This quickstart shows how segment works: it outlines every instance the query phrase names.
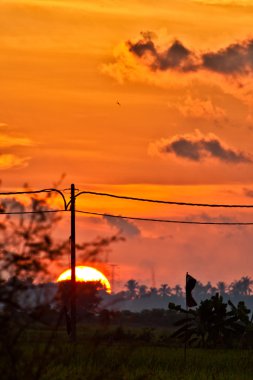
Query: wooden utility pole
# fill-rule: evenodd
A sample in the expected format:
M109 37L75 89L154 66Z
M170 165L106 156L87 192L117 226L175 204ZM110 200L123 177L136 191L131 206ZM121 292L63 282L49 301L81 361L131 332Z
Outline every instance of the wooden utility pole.
M71 201L70 205L71 213L71 308L70 312L71 324L71 338L72 342L75 342L76 338L76 253L75 232L75 185L71 183L71 197L70 201Z

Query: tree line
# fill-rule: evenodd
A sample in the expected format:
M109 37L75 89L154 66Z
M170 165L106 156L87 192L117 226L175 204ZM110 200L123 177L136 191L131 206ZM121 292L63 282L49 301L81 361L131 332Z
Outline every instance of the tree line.
M195 296L198 298L207 298L208 296L212 296L218 293L223 296L250 296L253 291L253 281L250 276L242 276L239 280L235 280L227 285L224 281L219 281L216 285L212 285L210 281L203 285L200 281L197 281L194 291ZM139 282L133 279L131 279L126 282L125 286L125 294L128 298L133 299L153 296L162 297L168 297L173 296L180 297L184 297L185 290L181 285L177 284L173 287L166 283L161 284L159 287L149 287L144 284L139 284Z

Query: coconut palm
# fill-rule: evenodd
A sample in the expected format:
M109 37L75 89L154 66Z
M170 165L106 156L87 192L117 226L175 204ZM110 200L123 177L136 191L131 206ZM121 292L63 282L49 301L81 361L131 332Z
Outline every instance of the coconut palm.
M172 291L171 287L167 284L161 284L159 289L158 290L159 295L164 298L165 297L167 297L171 295L171 291Z
M217 290L220 295L223 296L226 294L227 286L225 282L223 281L219 281L217 284Z
M138 282L136 280L132 279L128 280L126 284L125 285L126 289L127 288L128 297L131 299L132 299L136 298L138 287Z
M158 289L155 287L151 287L149 291L149 295L153 297L156 297L158 294Z
M139 297L142 298L147 296L148 294L148 287L146 285L142 284L143 285L139 285L138 288Z
M245 276L240 279L241 280L236 280L230 284L230 294L231 294L235 296L241 295L239 296L246 296L251 294L252 290L251 288L253 284L253 280L248 276Z
M177 284L176 284L174 288L172 289L175 296L180 297L184 296L183 295L183 290L181 286Z

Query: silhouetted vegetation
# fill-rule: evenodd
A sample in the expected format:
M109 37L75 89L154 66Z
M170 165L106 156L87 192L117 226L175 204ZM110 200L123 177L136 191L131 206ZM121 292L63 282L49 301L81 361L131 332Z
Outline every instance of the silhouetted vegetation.
M44 367L54 358L54 342L57 331L65 325L64 307L56 307L57 301L55 297L57 293L57 286L48 282L50 278L50 266L55 259L69 256L69 242L68 238L60 240L54 237L53 229L60 218L56 213L51 212L50 206L52 194L47 192L46 195L34 194L30 197L26 204L13 198L1 199L1 212L17 212L17 215L6 214L1 216L0 227L0 358L0 368L4 374L6 380L31 379L40 380L43 376ZM94 262L98 260L105 260L110 244L122 240L119 234L108 238L100 237L91 242L79 244L76 248L82 259ZM97 294L98 283L95 287L88 283L79 293L78 299L82 305L79 309L81 315L89 312L96 307L100 300ZM31 331L36 331L37 346L32 345L26 348L26 339ZM30 210L31 214L22 214L25 208ZM50 328L43 334L44 325ZM64 306L68 307L65 302Z
M86 317L95 313L102 298L99 295L99 290L105 289L104 288L100 281L88 281L86 282L76 282L76 302L77 316L80 320L84 317ZM58 292L56 296L58 303L58 308L61 310L64 306L68 310L70 310L71 290L71 281L61 281L58 285Z
M133 311L141 311L145 309L157 309L162 308L166 310L169 302L177 304L183 307L185 306L185 292L181 285L177 284L174 286L164 283L157 288L148 286L144 284L139 284L135 279L129 279L125 285L125 289L114 295L110 296L111 300L115 300L115 305L112 301L112 307L116 307L121 310L126 309ZM220 280L216 285L213 285L208 281L205 285L198 281L193 291L194 299L199 303L206 299L211 299L217 293L223 297L224 301L228 302L229 301L235 304L242 300L251 311L253 308L253 299L252 288L253 280L248 276L244 276L238 280L234 280L231 284L227 284ZM108 299L108 305L110 304Z
M174 324L179 327L172 335L172 337L177 337L192 346L214 348L225 348L229 347L244 348L252 347L253 345L252 337L253 327L252 323L249 318L250 310L246 308L244 302L239 302L236 307L230 300L228 303L223 302L223 297L217 293L216 295L207 300L201 301L200 305L194 310L186 310L170 302L169 309L181 314L185 316Z
M36 195L31 198L30 209L39 213L15 216L5 215L0 223L0 369L6 380L37 380L79 378L93 380L101 378L116 379L122 378L131 379L167 379L169 372L171 378L194 379L197 364L199 373L205 380L209 375L218 379L226 371L231 380L244 371L244 379L250 379L253 369L252 357L243 351L236 354L231 351L215 353L212 359L215 370L210 372L208 360L212 360L203 351L189 352L188 367L185 366L182 350L185 342L189 346L215 349L232 348L251 349L253 340L252 320L250 313L253 281L247 275L229 284L219 281L215 287L209 282L205 285L198 282L194 290L194 297L199 303L197 307L188 311L184 309L185 299L184 289L178 283L174 286L164 283L157 288L138 283L136 279L130 279L125 285L125 289L115 294L107 294L98 282L77 283L78 344L74 346L69 340L66 330L66 325L70 301L69 290L69 281L56 284L49 282L49 268L52 261L69 253L69 240L58 241L54 238L53 229L56 223L60 220L57 214L42 212L50 209L50 193L43 197ZM108 238L99 237L93 241L77 245L78 255L85 261L93 262L106 260L111 243L123 240L120 235L116 235ZM1 209L7 211L23 211L24 205L15 199L3 199Z

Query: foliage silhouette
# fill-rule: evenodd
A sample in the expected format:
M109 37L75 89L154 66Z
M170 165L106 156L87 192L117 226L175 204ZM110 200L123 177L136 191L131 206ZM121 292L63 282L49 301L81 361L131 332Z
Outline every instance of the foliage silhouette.
M13 215L1 215L0 228L0 346L1 368L6 380L39 380L42 376L42 368L46 369L52 358L51 347L55 334L64 320L64 310L60 308L58 312L52 310L49 304L50 300L46 297L42 300L40 296L36 299L37 291L43 290L43 286L35 285L34 281L41 283L50 280L50 268L54 260L69 256L69 239L57 240L54 236L54 229L61 218L55 213L44 213L50 211L54 196L50 193L43 194L34 194L28 198L22 198L22 201L14 198L5 198L1 200L0 210L7 212L23 212L25 208L37 213ZM119 235L109 237L99 237L94 241L77 245L76 249L81 258L90 262L105 261L111 244L123 240ZM41 326L41 322L50 325L50 333L46 341L42 340L40 345L43 349L32 349L29 359L21 348L27 333L35 326ZM84 306L91 309L91 304ZM95 303L99 301L95 296ZM25 190L29 189L26 184ZM94 297L92 305L94 306Z
M249 317L250 310L246 308L244 302L239 302L238 306L236 307L229 301L230 310L227 309L228 304L223 302L223 297L218 294L201 302L199 306L194 310L185 310L171 303L170 303L168 308L184 314L184 318L175 323L175 326L179 327L172 335L172 337L177 337L190 345L213 348L216 347L231 347L235 346L243 335L250 324Z
M100 290L105 290L104 286L102 285L100 281L88 281L86 282L76 282L76 299L77 315L79 320L85 317L92 315L96 312L98 312L98 306L101 300L99 293ZM66 307L69 311L70 309L71 281L61 281L58 285L58 292L57 296L59 308Z

